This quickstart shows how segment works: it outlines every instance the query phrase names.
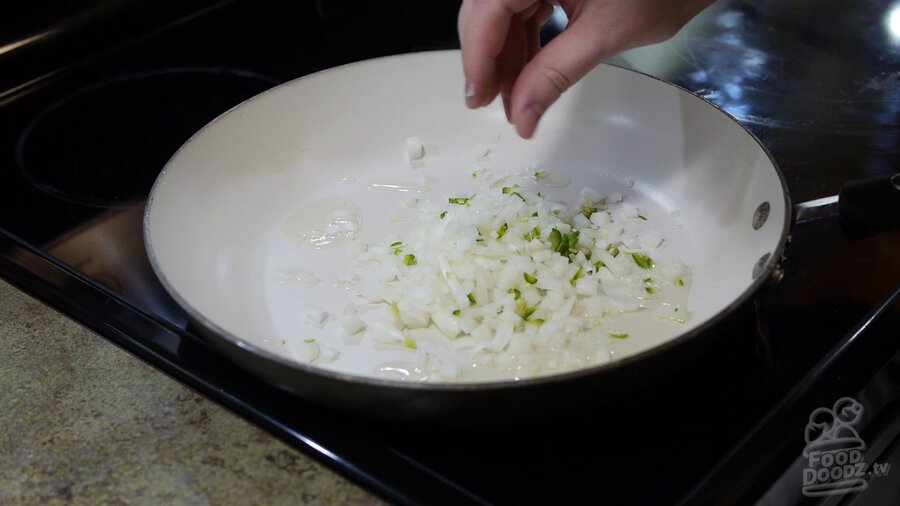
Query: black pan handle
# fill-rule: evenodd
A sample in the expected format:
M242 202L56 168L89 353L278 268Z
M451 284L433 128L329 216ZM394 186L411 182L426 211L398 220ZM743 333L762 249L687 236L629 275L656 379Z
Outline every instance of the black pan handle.
M900 173L891 176L869 179L846 183L841 189L839 196L839 203L840 223L843 231L848 238L856 239L876 234L880 232L900 227Z
M887 176L849 182L843 185L838 195L801 203L794 206L793 211L794 218L793 223L794 228L821 221L839 220L844 234L851 239L858 239L896 228L900 228L900 173L891 176Z

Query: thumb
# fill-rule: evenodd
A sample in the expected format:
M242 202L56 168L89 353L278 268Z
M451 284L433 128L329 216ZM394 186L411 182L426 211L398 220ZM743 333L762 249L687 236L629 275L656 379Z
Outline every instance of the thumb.
M520 136L527 139L532 136L542 115L566 90L583 77L605 58L612 54L612 49L605 44L604 38L597 33L596 27L580 18L581 23L573 23L536 54L522 70L515 82L511 95L511 111L510 118Z

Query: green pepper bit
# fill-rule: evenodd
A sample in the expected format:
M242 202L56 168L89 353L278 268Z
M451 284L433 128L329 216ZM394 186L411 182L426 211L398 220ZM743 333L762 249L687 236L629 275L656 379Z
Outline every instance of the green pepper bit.
M620 339L624 339L630 336L628 333L623 333L613 332L609 334L611 338Z
M536 310L536 307L528 307L523 310L522 314L522 318L527 321L530 317Z
M549 238L551 245L551 249L554 251L558 251L562 242L562 234L558 229L554 228L550 233Z
M631 253L632 258L639 267L643 269L651 269L654 265L652 258L645 254L639 253Z
M571 286L575 286L579 278L580 279L583 275L583 269L580 265L578 269L578 270L570 281Z
M528 310L526 304L524 300L520 298L515 300L517 309L520 313L523 313Z
M511 187L502 187L502 194L506 194L520 198L523 202L527 200L520 194L520 193L516 191L519 187L519 185L514 185Z
M529 284L533 284L537 283L537 279L535 276L528 273L523 273L523 277L525 281Z
M550 236L551 248L557 252L564 256L568 256L573 253L577 252L577 245L580 233L579 231L571 231L563 235L558 229L554 228L551 232Z
M573 253L577 251L577 246L580 234L580 231L570 231L566 236L567 242L566 246L568 251L565 253Z
M514 295L515 303L518 311L523 312L526 308L526 304L524 300L521 295L521 292L515 288L510 288L509 293Z
M416 265L417 261L415 255L411 254L406 254L403 259L403 263L408 266Z
M499 229L497 233L497 238L499 239L503 237L506 233L508 229L508 224L504 223Z

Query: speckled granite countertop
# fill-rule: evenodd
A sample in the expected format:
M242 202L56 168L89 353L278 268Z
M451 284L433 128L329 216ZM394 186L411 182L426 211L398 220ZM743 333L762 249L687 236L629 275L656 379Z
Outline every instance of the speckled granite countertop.
M0 280L0 504L237 504L244 505L259 504L383 504L378 499L261 430L120 349L99 336Z

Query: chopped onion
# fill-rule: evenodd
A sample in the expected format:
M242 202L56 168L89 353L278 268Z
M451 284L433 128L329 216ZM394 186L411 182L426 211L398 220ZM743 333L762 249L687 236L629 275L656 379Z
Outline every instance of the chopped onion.
M419 160L423 158L425 154L424 145L419 137L410 137L406 139L406 151L407 157L409 161Z
M480 170L472 176L491 181L487 191L469 195L450 195L437 201L419 200L408 226L396 237L355 250L356 269L350 279L359 280L348 287L356 300L345 312L341 320L345 332L384 347L409 353L427 380L459 380L474 370L492 369L517 379L606 363L611 359L609 346L615 339L626 339L624 333L610 326L617 316L646 309L658 318L675 321L687 318L687 312L666 299L673 290L687 290L691 274L683 262L655 258L664 239L633 227L644 220L636 205L621 202L621 195L613 195L610 204L601 192L587 187L581 191L582 202L570 209ZM411 137L406 146L415 148L419 141Z

